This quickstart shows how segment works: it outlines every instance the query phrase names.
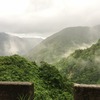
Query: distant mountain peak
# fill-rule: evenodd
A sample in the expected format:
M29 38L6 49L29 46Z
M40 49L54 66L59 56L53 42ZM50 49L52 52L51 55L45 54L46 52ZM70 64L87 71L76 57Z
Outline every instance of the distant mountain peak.
M12 35L4 32L0 32L0 56L10 55L15 54L22 54L20 55L24 54L33 48L35 47L33 46L35 46L43 40L39 38L21 38L17 36Z
M84 46L88 46L87 47L97 41L100 37L99 30L95 31L91 31L93 30L89 27L87 26L79 26L75 27L69 27L62 30L54 34L47 38L43 41L27 54L27 57L32 60L34 60L38 62L41 62L39 61L43 60L49 63L52 63L61 59L62 56L63 58L63 55L68 53L70 50L74 52L74 50L75 50ZM85 44L87 45L84 45Z

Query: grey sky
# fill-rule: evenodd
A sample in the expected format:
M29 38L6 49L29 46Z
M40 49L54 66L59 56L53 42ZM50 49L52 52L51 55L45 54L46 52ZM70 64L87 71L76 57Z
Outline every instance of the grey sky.
M88 26L100 24L100 0L0 0L0 31L12 33L23 33L33 35L48 36L48 34L50 34L60 30L66 27L84 25L90 25Z

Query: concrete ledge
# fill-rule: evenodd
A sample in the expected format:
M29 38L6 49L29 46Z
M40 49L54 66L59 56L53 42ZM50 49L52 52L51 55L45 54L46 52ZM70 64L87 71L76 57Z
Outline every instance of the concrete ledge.
M100 100L100 85L96 85L92 84L88 85L89 84L74 84L74 100Z
M28 82L17 82L19 81L15 82L5 81L0 81L0 85L25 85L29 86L33 84L34 83Z
M24 100L33 100L34 98L34 87L33 83L29 82L0 82L0 100L23 100L18 98L24 98Z
M100 89L100 85L88 84L90 85L86 84L76 84L75 82L74 87L79 88L79 87L82 88L95 88Z

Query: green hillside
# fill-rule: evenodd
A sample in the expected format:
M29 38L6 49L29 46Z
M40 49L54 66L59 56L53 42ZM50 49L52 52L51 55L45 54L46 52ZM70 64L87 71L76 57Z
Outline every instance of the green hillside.
M34 84L35 92L34 90L35 95L34 100L73 100L73 92L72 87L74 82L76 83L95 84L100 84L100 44L100 40L95 44L94 44L89 48L82 50L77 50L73 53L67 58L63 59L60 61L54 66L47 63L43 61L42 60L39 67L35 62L33 62L29 61L24 58L17 55L9 56L1 56L0 59L0 81L24 81L33 82ZM60 72L58 69L56 68L60 68Z
M97 27L93 28L93 29L89 27L69 27L64 29L59 32L58 32L51 36L46 39L32 50L27 54L27 56L30 60L34 60L38 62L43 61L43 60L49 63L52 63L60 60L61 58L66 57L75 50L82 47L87 47L97 40L100 36L99 32L97 31ZM93 31L94 29L96 31Z
M72 100L72 87L71 89L72 84L71 82L66 79L65 79L61 76L59 72L55 67L48 64L44 62L41 62L41 66L37 66L35 62L32 62L28 61L24 58L17 55L12 55L14 56L6 56L0 57L0 81L23 81L21 82L26 81L35 83L34 84L35 91L34 92L34 97L35 95L34 100Z
M97 43L92 45L91 47L84 50L77 50L66 59L67 58L60 60L62 61L59 61L56 65L57 68L60 68L61 73L67 77L68 79L73 81L74 82L80 83L91 84L100 84L100 39Z

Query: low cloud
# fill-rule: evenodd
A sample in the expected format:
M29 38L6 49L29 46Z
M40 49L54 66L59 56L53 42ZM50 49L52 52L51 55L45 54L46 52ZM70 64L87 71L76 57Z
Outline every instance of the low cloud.
M6 4L0 0L0 5L2 5L0 8L0 31L6 32L21 33L34 33L41 33L41 35L43 34L46 36L50 35L50 34L58 31L66 27L73 26L77 26L81 25L82 26L87 25L91 26L93 25L100 24L100 10L99 12L100 6L100 1L98 0L75 0L77 1L73 0L35 0L13 0L16 1L16 4L11 0L8 3L8 5L4 5ZM4 0L5 2L8 0ZM10 7L7 6L9 5Z

